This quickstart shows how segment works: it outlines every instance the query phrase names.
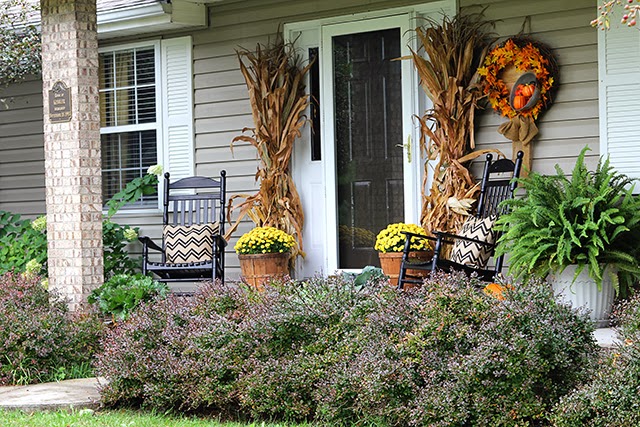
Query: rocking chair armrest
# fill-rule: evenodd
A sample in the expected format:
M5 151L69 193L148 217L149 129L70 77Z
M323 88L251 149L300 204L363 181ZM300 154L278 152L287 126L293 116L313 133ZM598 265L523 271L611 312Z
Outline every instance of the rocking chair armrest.
M161 252L165 251L149 237L147 236L139 236L138 239L143 245L143 248L150 248Z
M214 235L213 238L217 245L219 249L225 248L228 244L227 240L222 236L220 235Z
M455 241L456 240L464 240L470 242L479 244L485 246L492 247L496 247L496 244L483 241L476 239L458 235L445 232L436 231L435 233L439 241L441 239L448 243L453 243L451 240ZM451 239L448 241L443 239L445 238Z
M400 232L409 238L416 238L434 241L438 240L435 237L411 232L407 231L402 231Z

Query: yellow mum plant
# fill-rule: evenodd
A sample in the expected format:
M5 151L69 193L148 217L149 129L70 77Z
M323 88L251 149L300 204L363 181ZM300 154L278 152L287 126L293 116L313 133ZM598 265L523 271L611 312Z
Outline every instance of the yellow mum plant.
M241 254L281 253L289 252L295 247L296 243L295 239L289 234L273 227L265 226L267 227L257 227L242 235L234 247L236 253Z
M384 253L389 252L402 252L405 244L405 235L401 232L406 231L422 235L426 234L424 229L416 224L396 223L389 225L378 234L376 240L375 249L380 252ZM411 245L411 250L418 251L431 250L431 245L429 241L424 239L414 239Z

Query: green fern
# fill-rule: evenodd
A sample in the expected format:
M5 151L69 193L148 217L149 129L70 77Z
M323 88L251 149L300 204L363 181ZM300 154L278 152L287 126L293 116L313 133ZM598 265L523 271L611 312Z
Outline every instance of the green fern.
M536 276L544 278L548 273L561 271L571 263L579 266L576 277L585 267L600 288L605 268L609 265L617 269L619 281L616 290L625 293L632 284L640 278L638 259L640 244L640 199L632 195L634 180L614 170L608 159L600 159L595 171L589 171L584 162L584 157L589 148L585 147L581 152L570 177L566 177L562 169L556 164L556 175L546 176L534 173L518 181L526 192L524 197L506 201L511 212L502 216L498 222L498 227L503 231L497 250L498 254L510 253L510 264L509 273L517 277Z

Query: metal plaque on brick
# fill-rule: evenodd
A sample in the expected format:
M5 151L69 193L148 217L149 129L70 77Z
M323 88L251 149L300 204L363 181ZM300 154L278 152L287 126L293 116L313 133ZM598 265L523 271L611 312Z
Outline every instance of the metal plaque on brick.
M61 81L56 81L49 93L49 118L52 123L58 123L70 121L72 117L70 88L67 87L65 83Z

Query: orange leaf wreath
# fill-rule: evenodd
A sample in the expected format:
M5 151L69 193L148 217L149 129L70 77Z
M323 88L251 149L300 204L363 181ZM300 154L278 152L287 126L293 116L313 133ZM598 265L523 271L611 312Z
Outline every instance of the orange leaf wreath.
M510 38L491 50L485 58L483 66L478 69L478 73L483 79L483 90L493 109L509 119L519 116L529 116L536 120L540 113L550 102L550 91L555 84L557 69L554 59L541 51L539 43L534 43L525 39L517 38ZM518 71L534 73L539 84L540 98L533 108L525 110L517 110L509 103L510 93L509 89L501 77L502 72L509 66L514 66Z

